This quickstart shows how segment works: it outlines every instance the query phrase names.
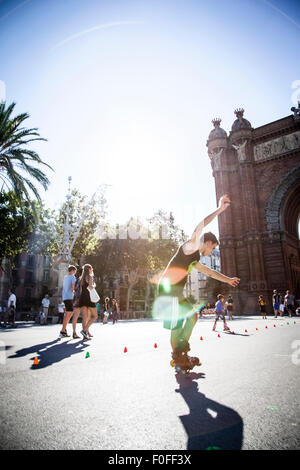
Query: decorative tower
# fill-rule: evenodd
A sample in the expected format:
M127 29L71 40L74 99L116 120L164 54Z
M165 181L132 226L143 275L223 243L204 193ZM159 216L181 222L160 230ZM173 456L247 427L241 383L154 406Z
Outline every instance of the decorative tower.
M275 288L282 294L289 288L298 299L300 295L300 278L299 261L300 257L298 225L300 208L300 102L297 106L291 107L293 114L254 129L249 121L244 116L244 108L235 109L235 118L228 138L220 126L220 119L213 120L214 128L210 133L207 143L209 156L211 160L215 180L217 200L224 194L228 194L232 202L230 209L218 216L221 260L221 271L230 277L238 276L241 280L238 288L232 290L236 311L242 314L253 314L258 312L258 296L262 295L268 303L268 311L272 313L272 293Z

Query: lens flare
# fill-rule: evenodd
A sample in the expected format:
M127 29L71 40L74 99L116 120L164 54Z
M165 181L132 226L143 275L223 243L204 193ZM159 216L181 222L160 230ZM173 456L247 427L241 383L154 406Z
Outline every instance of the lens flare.
M168 278L170 285L175 285L179 283L183 278L187 276L187 271L182 268L172 267L173 268L168 268L166 274L166 271L162 271L154 275L150 280L151 283L157 285L161 283L162 279Z
M151 312L151 316L155 319L166 321L175 322L186 319L192 316L198 312L201 308L205 306L206 302L205 301L193 305L185 299L182 300L175 296L162 294L157 297L153 303Z

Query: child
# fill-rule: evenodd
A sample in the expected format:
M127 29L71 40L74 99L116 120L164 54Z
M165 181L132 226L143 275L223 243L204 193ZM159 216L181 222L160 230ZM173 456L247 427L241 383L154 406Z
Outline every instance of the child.
M218 300L216 304L215 305L215 311L216 317L215 322L213 327L213 331L215 331L218 319L222 319L224 323L224 331L230 331L230 330L226 323L224 311L224 296L221 294L220 293L217 297Z
M264 303L263 297L264 296L260 295L258 301L258 302L260 306L260 310L262 315L262 319L267 319L266 314L265 301Z

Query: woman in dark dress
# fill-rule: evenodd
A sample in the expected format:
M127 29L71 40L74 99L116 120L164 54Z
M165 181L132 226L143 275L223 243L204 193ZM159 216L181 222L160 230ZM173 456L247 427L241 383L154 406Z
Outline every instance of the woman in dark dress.
M94 280L93 267L89 264L84 264L82 274L80 280L80 295L78 305L79 308L81 308L82 322L82 329L81 333L85 340L89 340L92 336L89 331L89 327L91 326L93 322L97 320L98 314L97 316L96 304L90 300L90 293L88 288L92 289L95 287Z
M119 307L116 299L113 299L112 302L112 316L113 324L117 323L119 311Z

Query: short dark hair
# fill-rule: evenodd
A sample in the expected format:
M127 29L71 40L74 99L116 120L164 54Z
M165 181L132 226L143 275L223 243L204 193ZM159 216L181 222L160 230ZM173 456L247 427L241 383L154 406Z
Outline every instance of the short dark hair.
M76 267L73 265L69 265L68 270L68 272L71 272L73 270L77 271Z
M214 244L220 245L219 244L219 242L215 235L211 232L206 232L205 234L204 232L203 238L203 242L205 243L209 241L210 241Z

